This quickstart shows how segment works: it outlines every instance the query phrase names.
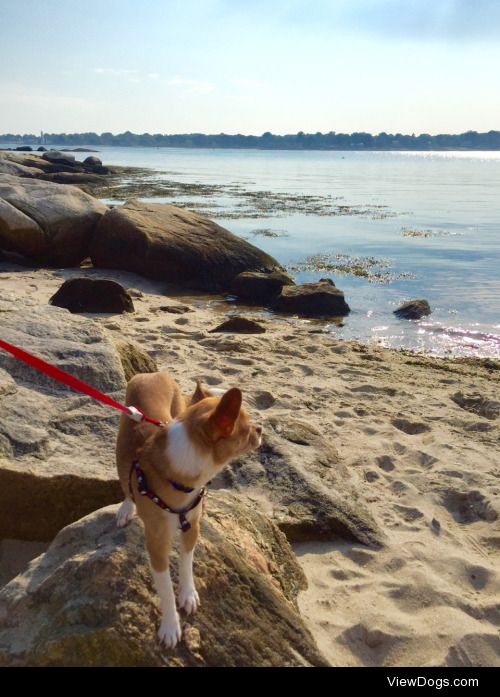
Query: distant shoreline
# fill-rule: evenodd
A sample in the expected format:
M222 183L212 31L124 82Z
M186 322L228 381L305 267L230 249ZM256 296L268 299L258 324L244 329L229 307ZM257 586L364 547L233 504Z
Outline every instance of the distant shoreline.
M221 149L291 150L354 151L495 151L500 150L500 131L491 131L484 133L469 131L459 134L393 134L382 132L377 135L361 132L346 134L333 132L308 134L301 131L295 134L277 135L267 132L259 136L252 135L204 134L199 133L183 134L134 134L129 131L115 135L109 132L99 134L95 133L41 133L40 137L33 134L0 134L0 142L15 148L30 146L34 149L41 146L49 148L56 145L59 149L77 146L89 148L98 147L131 147Z
M129 145L107 144L100 147L113 148L121 148L125 147L131 149L140 148L173 150L171 149L179 149L194 150L198 149L209 150L245 150L270 152L274 151L303 152L367 152L371 153L384 152L494 152L500 151L500 147L476 148L456 147L440 148L436 147L422 148L363 148L359 147L341 148L304 148L282 147L269 148L253 146L236 146L232 145L224 146L216 146L212 145L208 146L166 145L159 146L149 145ZM57 143L53 145L45 145L46 150L56 149L62 152L100 152L100 149L59 147ZM7 147L0 145L0 151L23 152L15 147ZM38 145L34 144L31 151L36 153Z

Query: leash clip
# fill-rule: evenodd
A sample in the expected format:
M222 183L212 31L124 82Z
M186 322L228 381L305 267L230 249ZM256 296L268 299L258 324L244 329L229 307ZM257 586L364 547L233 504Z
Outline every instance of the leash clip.
M144 418L144 417L143 413L133 406L128 406L127 409L128 411L127 416L134 421L140 423Z

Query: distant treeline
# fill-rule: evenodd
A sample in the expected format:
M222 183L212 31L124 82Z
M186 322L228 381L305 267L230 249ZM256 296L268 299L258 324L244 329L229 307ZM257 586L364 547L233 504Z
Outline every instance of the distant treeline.
M0 134L0 141L19 145L118 146L139 146L162 147L285 149L296 150L500 150L500 131L491 131L482 134L471 130L461 134L442 134L433 136L428 134L412 135L381 133L377 135L361 132L346 134L333 132L325 133L304 133L277 135L267 132L260 136L236 134L232 135L224 134L210 135L198 133L169 135L161 134L135 134L129 131L115 135L109 132L98 134L92 132L67 134L46 133L39 136L32 134Z

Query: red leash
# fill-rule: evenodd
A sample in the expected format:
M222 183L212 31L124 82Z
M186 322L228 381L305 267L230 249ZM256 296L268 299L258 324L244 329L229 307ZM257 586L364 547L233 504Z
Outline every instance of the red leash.
M100 402L123 412L135 421L140 422L144 421L159 426L164 425L161 421L148 417L135 407L129 407L120 403L79 379L20 348L0 339L0 347L18 359L54 379L81 393L85 394Z

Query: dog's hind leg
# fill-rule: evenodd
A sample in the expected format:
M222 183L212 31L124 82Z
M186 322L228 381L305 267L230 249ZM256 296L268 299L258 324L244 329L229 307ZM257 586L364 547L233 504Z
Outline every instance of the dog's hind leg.
M117 513L116 519L117 527L121 528L126 526L130 522L133 517L135 513L135 505L131 498L128 495L124 500L119 509Z

